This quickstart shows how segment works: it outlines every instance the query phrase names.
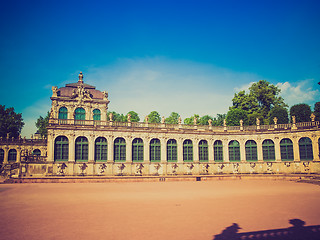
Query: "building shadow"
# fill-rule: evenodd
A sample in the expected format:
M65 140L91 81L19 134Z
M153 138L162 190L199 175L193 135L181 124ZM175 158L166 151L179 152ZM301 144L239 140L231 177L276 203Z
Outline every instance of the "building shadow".
M292 219L288 221L292 226L292 227L281 229L275 229L260 231L249 232L245 232L239 233L240 226L236 223L234 223L230 226L226 227L220 234L214 236L213 240L320 240L320 225L309 226L305 226L305 222L299 219Z

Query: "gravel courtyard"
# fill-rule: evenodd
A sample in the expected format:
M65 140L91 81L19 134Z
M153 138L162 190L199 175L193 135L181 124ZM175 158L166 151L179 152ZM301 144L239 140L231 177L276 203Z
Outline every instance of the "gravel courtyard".
M290 227L289 220L297 218L305 221L307 226L320 224L320 186L311 184L277 180L218 180L202 182L136 182L114 183L94 183L0 184L0 239L7 239L91 239L120 239L124 240L159 239L177 239L181 240L196 239L210 240L229 226L236 222L240 227L239 232L244 232L284 228Z

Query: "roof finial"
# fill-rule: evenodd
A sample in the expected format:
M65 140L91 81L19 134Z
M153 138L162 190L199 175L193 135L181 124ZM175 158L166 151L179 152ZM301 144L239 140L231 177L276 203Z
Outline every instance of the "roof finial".
M79 77L78 83L79 82L83 83L83 76L82 72L80 72Z

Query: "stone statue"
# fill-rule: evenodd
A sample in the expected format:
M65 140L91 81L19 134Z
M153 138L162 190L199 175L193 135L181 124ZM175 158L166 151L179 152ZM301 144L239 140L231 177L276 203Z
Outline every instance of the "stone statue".
M57 97L57 93L58 89L57 86L53 86L52 89L52 93L53 91L52 97Z
M179 115L178 122L180 125L182 121L182 120L180 116Z
M113 121L113 114L111 113L109 113L109 121Z
M295 124L296 122L296 117L294 116L292 116L292 123Z
M256 118L256 125L259 126L260 124L260 119L258 118Z
M80 72L79 77L79 82L83 82L83 76L82 72Z
M210 119L208 120L209 126L212 126L212 119Z
M51 109L50 113L49 118L52 118L50 119L54 118L54 116L53 109Z
M108 100L108 92L104 91L102 92L103 94L104 100Z
M165 117L163 115L161 122L163 125L165 122Z
M223 120L223 124L226 128L227 125L226 124L226 119Z
M273 120L275 125L277 125L277 121L278 121L277 117L274 117Z
M194 117L194 125L197 125L197 119L198 118Z
M241 128L243 125L243 120L241 118L240 123Z
M127 117L128 122L131 122L131 114L128 114Z
M145 118L145 122L148 123L149 119L149 117L147 115Z
M316 121L315 120L315 116L316 117L314 113L312 113L310 117L312 122Z

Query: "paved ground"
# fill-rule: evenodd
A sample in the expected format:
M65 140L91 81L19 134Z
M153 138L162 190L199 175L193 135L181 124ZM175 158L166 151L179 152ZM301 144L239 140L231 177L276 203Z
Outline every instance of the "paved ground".
M274 229L290 227L289 220L295 218L305 221L307 225L320 225L320 186L311 184L276 180L225 180L221 181L195 182L165 182L111 183L13 184L0 184L0 239L91 239L124 239L128 240L143 239L177 239L181 240L196 239L213 239L213 235L219 234L227 227L236 222L241 228L240 232Z

